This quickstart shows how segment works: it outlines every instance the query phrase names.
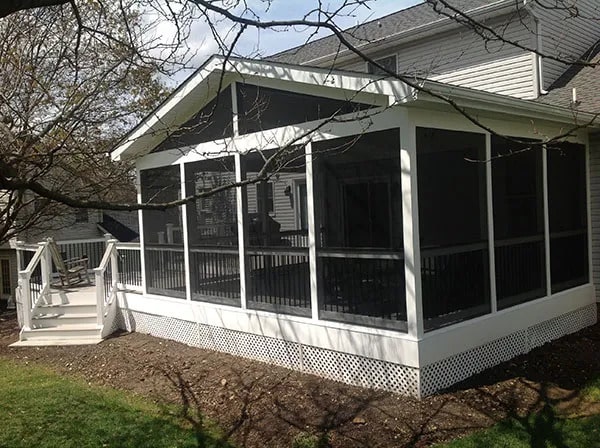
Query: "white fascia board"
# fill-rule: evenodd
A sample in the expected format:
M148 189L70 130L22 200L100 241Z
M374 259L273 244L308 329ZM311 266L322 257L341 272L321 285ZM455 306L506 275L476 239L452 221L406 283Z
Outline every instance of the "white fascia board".
M570 110L565 108L488 92L445 84L432 81L424 81L423 89L417 96L416 105L421 104L425 101L440 104L449 104L442 99L434 97L427 92L438 94L453 100L460 106L464 107L516 116L541 119L571 125L575 122L586 127L596 128L600 126L600 117L590 113Z
M172 127L174 118L189 117L189 113L176 113L181 109L185 110L184 103L198 91L202 91L203 84L214 72L219 74L223 71L230 75L227 82L220 85L211 86L213 90L223 87L234 78L243 81L244 77L282 80L299 84L325 87L353 92L372 94L387 97L387 105L407 103L414 100L416 96L415 90L399 80L383 78L376 76L345 71L333 71L324 69L261 61L213 56L197 73L190 78L154 112L132 131L111 154L113 160L131 159L143 153L155 139L156 135L162 134ZM195 110L203 105L196 103Z
M454 29L461 28L461 24L445 16L441 16L441 18L433 22L413 28L400 31L397 33L386 36L379 39L356 45L355 48L362 52L368 52L374 49L381 51L417 40L436 35ZM468 11L468 16L478 21L481 21L514 11L517 6L514 0L500 0L484 6ZM334 60L338 63L343 62L356 56L356 54L345 47L343 50L307 61L302 64L309 65L324 65Z
M275 79L310 85L330 87L336 89L342 89L353 92L363 92L390 97L389 105L408 102L414 100L414 90L403 82L395 79L390 79L362 73L303 66L274 62L267 62L254 60L231 58L228 62L228 69L240 75L241 80L244 80L244 76L257 76L268 79Z

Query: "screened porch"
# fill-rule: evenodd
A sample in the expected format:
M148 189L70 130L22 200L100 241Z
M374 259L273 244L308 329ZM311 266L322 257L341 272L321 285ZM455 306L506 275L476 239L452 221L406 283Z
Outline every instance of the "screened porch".
M486 133L417 125L418 121L407 121L400 107L380 110L370 104L321 98L236 82L157 147L151 156L160 161L160 152L216 141L235 141L248 135L317 121L333 114L343 117L369 115L371 125L333 126L327 134L280 146L270 144L261 149L237 150L233 145L184 157L168 165L139 169L142 202L161 203L207 192L214 192L182 207L142 213L142 235L144 287L147 294L263 312L405 332L417 335L552 295L590 282L587 201L586 146L574 143L559 143L545 146L518 136L508 139Z

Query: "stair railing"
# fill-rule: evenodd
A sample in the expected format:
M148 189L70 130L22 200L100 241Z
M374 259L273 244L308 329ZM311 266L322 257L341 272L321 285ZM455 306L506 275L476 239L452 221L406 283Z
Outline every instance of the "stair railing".
M22 314L22 327L26 330L30 330L32 326L32 318L36 310L42 302L49 303L51 282L52 262L50 251L47 242L39 243L36 251L24 270L19 270L19 275L17 299L17 306L20 310Z
M99 266L94 269L97 301L97 325L105 325L105 319L111 306L115 302L117 295L119 278L118 263L117 240L108 240L106 249Z

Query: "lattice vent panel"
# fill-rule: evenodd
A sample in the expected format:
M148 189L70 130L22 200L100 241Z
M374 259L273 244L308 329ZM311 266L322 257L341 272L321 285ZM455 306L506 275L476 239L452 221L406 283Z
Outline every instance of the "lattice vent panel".
M192 346L200 347L200 340L197 323L165 317L136 312L128 311L125 318L129 323L128 331L134 331L183 343Z
M229 353L234 355L253 359L298 370L300 368L298 344L278 339L230 330L218 327L206 326L201 325L201 333L208 332L210 341L209 344L214 350Z
M559 338L565 335L577 332L587 327L595 324L597 320L597 311L596 304L592 304L588 306L575 311L541 323L531 327L528 330L528 338L529 350L543 345L546 343Z
M488 343L421 368L421 396L427 396L452 385L486 369L511 359L527 351L526 342L526 331L522 330L497 340Z
M374 359L362 357L350 354L327 350L310 346L303 346L302 350L304 371L326 378L362 387L381 389L414 396L418 396L418 380L419 374L417 369Z

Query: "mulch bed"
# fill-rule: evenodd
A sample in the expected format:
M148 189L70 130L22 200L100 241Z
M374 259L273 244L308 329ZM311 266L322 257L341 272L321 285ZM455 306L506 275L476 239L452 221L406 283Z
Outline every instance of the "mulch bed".
M48 366L60 373L82 377L88 382L130 391L160 403L187 403L223 428L225 438L242 447L289 447L299 433L328 434L331 447L424 447L488 427L508 417L524 416L550 403L570 413L579 405L577 390L600 373L600 324L563 338L480 374L443 393L420 401L390 393L361 389L245 359L200 349L141 334L120 333L98 345L61 347L9 348L9 344L19 339L15 314L0 314L0 357Z

